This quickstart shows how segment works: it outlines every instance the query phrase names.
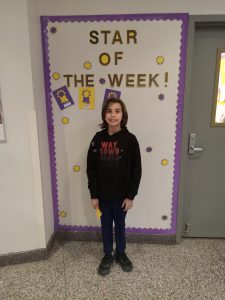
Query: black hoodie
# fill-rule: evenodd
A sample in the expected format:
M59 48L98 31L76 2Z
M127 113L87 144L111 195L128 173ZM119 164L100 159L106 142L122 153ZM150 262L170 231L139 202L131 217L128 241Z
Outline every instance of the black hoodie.
M139 145L135 135L129 132L127 128L125 127L115 134L109 135L107 129L97 132L92 140L88 151L87 162L87 167L88 185L92 199L96 198L109 201L112 200L122 200L126 198L133 200L138 191L141 175L141 159Z

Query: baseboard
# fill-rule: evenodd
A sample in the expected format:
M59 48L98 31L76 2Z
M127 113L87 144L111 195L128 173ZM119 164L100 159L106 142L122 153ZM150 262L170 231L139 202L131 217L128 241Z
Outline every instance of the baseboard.
M59 231L55 231L52 235L47 244L46 248L14 253L5 254L0 256L0 267L4 266L11 265L26 263L48 259L49 256L54 245L55 241L59 240L72 241L90 241L101 242L101 232L87 232ZM176 235L157 235L139 234L135 234L127 233L126 236L126 240L128 243L132 243L167 244L176 244Z
M46 250L44 247L43 249L39 249L28 251L19 252L0 255L0 267L4 266L11 265L26 263L36 261L43 260L47 258L46 254Z
M53 232L47 244L46 249L46 258L47 260L51 252L53 247L54 247L55 241L57 240L56 237L56 232Z
M134 243L165 244L176 244L176 236L174 235L157 235L141 234L127 233L126 236L126 241L129 243ZM99 232L79 232L59 230L55 232L55 238L58 240L65 240L72 241L70 240L79 241L101 241L101 233Z
M71 241L69 240L80 241L91 241L100 242L101 240L101 233L99 232L89 232L73 231L59 230L55 232L55 236L56 240L66 240Z
M0 255L0 267L4 266L20 264L24 263L28 263L36 261L44 260L48 258L54 245L56 239L55 238L55 233L53 233L48 242L46 248L37 249L28 251L17 252L15 253L10 253L2 255Z

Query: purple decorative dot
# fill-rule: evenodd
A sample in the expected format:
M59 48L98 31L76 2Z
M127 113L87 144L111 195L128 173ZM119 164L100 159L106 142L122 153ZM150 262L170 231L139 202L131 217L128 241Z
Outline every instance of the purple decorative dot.
M57 29L56 27L51 27L50 30L51 33L56 33Z
M152 147L147 147L146 150L146 152L151 152L152 151Z
M164 101L164 94L159 94L158 99L162 101L163 99Z
M100 84L105 84L106 80L104 78L100 78L99 81Z

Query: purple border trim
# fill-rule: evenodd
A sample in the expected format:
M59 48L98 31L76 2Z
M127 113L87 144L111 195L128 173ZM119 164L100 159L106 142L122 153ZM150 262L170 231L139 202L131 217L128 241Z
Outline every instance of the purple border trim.
M100 15L83 15L61 16L42 16L40 20L44 19L48 21L46 22L84 22L91 21L89 22L100 21L127 21L138 20L136 21L144 20L142 21L149 20L181 20L185 21L188 17L188 14L184 13L167 13L159 14L155 13L157 14L122 14Z
M173 183L173 193L172 200L173 198L172 207L171 229L170 234L176 234L177 215L178 199L179 190L180 170L181 151L182 141L182 135L183 115L184 99L185 83L186 63L188 30L188 15L184 21L183 19L182 28L181 39L180 56L180 60L179 79L177 99L178 99L177 103L176 134L174 162Z
M50 71L50 65L49 61L50 61L49 57L47 29L48 20L45 18L41 18L42 42L43 57L44 71L45 89L46 103L47 121L48 129L49 149L50 163L51 173L52 193L53 201L54 223L54 229L56 229L59 223L58 204L58 193L57 184L56 161L55 153L54 130L54 123L52 110L51 99L51 94Z
M82 231L100 231L100 227L90 226L68 226L59 224L58 192L57 185L56 159L55 155L54 124L51 101L51 84L48 42L48 35L47 28L48 22L64 22L111 21L130 21L135 20L139 21L154 20L178 20L182 21L180 56L179 83L177 97L176 139L175 144L174 166L173 177L172 209L171 210L172 215L171 222L171 229L143 228L127 228L126 232L131 233L154 234L176 234L176 223L179 187L180 167L182 133L183 111L185 77L186 63L187 45L188 23L188 14L184 13L172 13L167 14L142 14L108 15L91 15L69 16L41 16L42 40L43 58L45 87L48 130L49 145L51 174L52 190L54 217L54 229L57 230Z

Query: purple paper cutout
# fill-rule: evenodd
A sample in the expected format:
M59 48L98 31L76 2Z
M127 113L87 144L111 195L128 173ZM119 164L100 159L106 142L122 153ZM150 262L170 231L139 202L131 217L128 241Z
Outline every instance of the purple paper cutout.
M74 102L66 86L63 86L52 92L61 110L62 110L69 107L74 104Z
M103 85L104 83L105 85L106 80L104 78L100 78L99 81L99 83Z
M111 98L120 98L121 94L121 91L114 90L110 89L106 89L105 91L103 103L104 103Z
M147 147L146 150L146 152L151 152L152 151L152 147Z
M164 101L164 94L159 94L158 99L162 101L163 99Z
M53 34L57 32L57 28L55 27L51 27L50 30L51 33Z

